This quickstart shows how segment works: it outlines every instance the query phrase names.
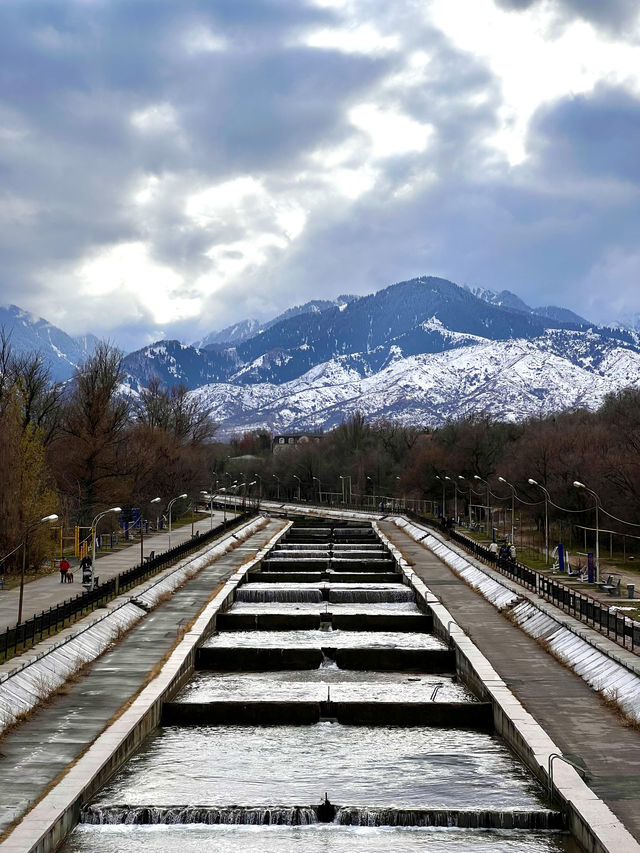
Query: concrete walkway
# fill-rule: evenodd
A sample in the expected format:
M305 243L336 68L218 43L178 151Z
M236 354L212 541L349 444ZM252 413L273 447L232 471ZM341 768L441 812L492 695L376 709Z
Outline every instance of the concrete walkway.
M524 706L560 747L564 755L586 769L589 775L587 783L623 823L636 839L640 841L640 731L626 727L617 713L605 705L603 701L585 682L550 655L535 641L497 612L489 602L457 578L452 571L424 546L416 542L390 522L379 522L380 529L414 564L414 569L488 659L501 677Z
M23 621L83 592L80 569L72 565L75 578L74 584L61 584L59 571L26 583L24 588ZM139 564L141 553L139 538L137 543L115 552L97 553L95 571L101 582L108 580L120 573ZM19 587L0 592L0 632L16 625L18 611ZM144 536L144 555L148 556L152 550L159 554L169 549L168 530ZM188 524L172 529L170 546L174 547L191 538L192 526ZM211 528L211 518L208 512L193 527L203 534ZM213 527L223 522L223 511L213 511ZM227 511L227 520L233 518L233 514Z
M95 739L113 716L143 685L156 665L174 645L182 627L191 621L207 602L218 585L245 562L248 556L257 552L280 529L281 521L269 521L266 527L204 569L162 605L145 617L112 649L88 667L87 672L77 683L69 683L65 692L34 713L32 717L7 734L0 744L0 834L4 834L8 828Z

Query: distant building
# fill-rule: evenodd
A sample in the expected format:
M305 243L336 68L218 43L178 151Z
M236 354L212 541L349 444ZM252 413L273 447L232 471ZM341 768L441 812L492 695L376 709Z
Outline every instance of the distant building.
M275 435L272 440L272 452L277 453L288 448L320 442L323 436L310 434L283 434L281 435Z

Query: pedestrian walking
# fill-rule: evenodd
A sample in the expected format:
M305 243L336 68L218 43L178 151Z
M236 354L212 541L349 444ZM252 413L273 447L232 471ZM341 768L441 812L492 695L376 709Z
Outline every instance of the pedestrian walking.
M489 551L491 555L491 559L496 563L498 556L498 544L496 541L492 541L489 546Z
M82 583L84 584L91 583L92 567L92 558L87 554L81 559L80 566L82 570Z
M66 557L62 557L59 564L60 578L61 584L66 582L67 573L70 568L70 564Z

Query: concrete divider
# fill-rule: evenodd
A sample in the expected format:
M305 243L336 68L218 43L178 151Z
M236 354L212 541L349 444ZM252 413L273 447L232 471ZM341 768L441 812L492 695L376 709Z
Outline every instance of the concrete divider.
M346 725L387 726L431 726L488 730L493 728L492 707L490 703L420 702L266 701L246 702L238 701L217 702L168 702L163 706L162 725L209 725L218 724L241 725L312 725L323 719L332 719Z

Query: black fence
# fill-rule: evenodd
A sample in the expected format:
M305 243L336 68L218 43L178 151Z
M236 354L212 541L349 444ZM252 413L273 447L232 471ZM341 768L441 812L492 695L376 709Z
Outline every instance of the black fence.
M10 628L0 635L0 658L5 660L17 653L19 649L29 647L51 633L55 633L63 628L73 619L96 608L129 589L146 578L152 576L177 561L182 557L201 548L224 532L242 524L256 514L251 510L234 517L227 524L221 524L202 534L196 536L138 565L99 585L95 589L84 592Z
M565 585L560 581L536 571L514 560L501 560L485 546L455 529L445 529L437 522L406 510L405 514L420 524L436 529L459 544L476 557L491 565L503 574L515 580L576 618L602 632L622 646L638 654L640 650L640 627L627 617L611 610L606 604Z

